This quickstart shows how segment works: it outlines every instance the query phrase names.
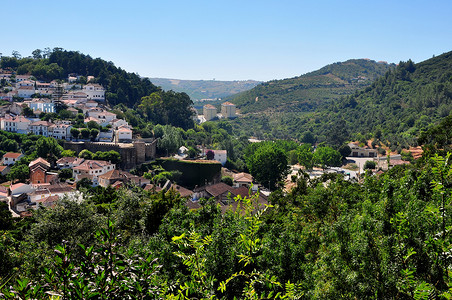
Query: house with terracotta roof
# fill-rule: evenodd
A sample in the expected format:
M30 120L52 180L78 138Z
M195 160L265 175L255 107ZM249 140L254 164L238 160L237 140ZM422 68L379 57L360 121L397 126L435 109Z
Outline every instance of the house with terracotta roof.
M235 118L236 116L236 107L233 103L229 102L224 102L221 106L221 113L224 119L225 118Z
M105 90L101 85L97 84L88 84L83 87L83 92L87 94L87 99L92 100L101 101L105 101Z
M240 173L233 174L233 186L236 187L246 187L248 188L252 186L253 184L253 178L251 174L242 172Z
M118 142L124 142L131 141L132 139L133 133L132 129L129 128L123 125L116 130L115 131L115 140Z
M77 182L83 178L87 178L92 181L94 187L98 185L98 177L110 171L115 169L115 164L112 164L109 162L98 160L85 160L79 165L73 168L73 177Z
M217 114L217 110L216 107L210 104L208 104L203 106L203 115L206 121L209 121L215 118Z
M50 130L50 126L54 125L53 124L53 123L46 121L39 121L29 124L29 131L34 134L37 135L41 135L47 137L49 137Z
M35 92L34 86L23 86L17 89L18 96L26 99L30 99Z
M32 121L28 119L23 116L16 116L6 115L5 117L0 120L0 128L1 130L10 132L19 133L25 134L28 133L28 128Z
M72 125L64 124L65 123L60 123L58 124L53 124L50 126L49 127L49 136L58 139L70 140L71 136L70 130L72 129Z
M40 157L29 163L30 175L30 183L34 186L39 186L37 185L56 183L58 180L58 173L49 172L51 166L49 162L44 159Z
M58 169L64 169L68 168L72 169L75 166L77 166L81 164L85 159L81 158L73 157L62 157L56 161L56 165Z
M98 182L100 186L104 187L108 187L109 185L113 186L115 183L120 182L128 184L134 184L140 187L142 187L148 184L150 184L150 180L140 176L134 175L130 173L127 172L114 169L102 175L98 176Z
M21 153L8 152L4 154L2 160L2 164L5 166L13 165L23 157L25 156L25 155Z
M30 200L30 201L39 203L40 202L49 197L59 197L56 200L65 196L65 195L69 195L74 193L75 192L74 188L66 184L59 183L57 184L53 184L42 186L39 187L28 195Z
M9 166L1 165L0 166L0 175L5 176L9 173L10 169L10 167Z

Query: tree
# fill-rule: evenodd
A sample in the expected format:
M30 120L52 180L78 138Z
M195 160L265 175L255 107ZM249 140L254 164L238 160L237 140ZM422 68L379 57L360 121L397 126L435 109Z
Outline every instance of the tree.
M60 181L66 181L68 179L72 178L73 174L72 169L68 168L64 169L63 169L59 171L59 177Z
M60 156L61 158L61 152L63 151L63 147L59 145L57 141L53 138L49 137L40 137L36 144L36 153L38 157L41 157L46 159L50 161L56 161Z
M82 150L79 154L79 158L89 159L93 159L93 153L86 149Z
M26 106L23 109L23 115L27 117L30 117L34 115L34 113L32 109L30 107Z
M314 165L314 153L311 145L309 144L304 144L298 148L298 162L308 170L312 170L312 169Z
M323 169L326 169L326 167L336 167L341 166L341 159L342 157L340 153L330 147L319 147L314 153L314 160L316 164L320 164Z
M88 129L94 129L92 128L100 129L100 125L96 122L92 120L88 122L87 125Z
M25 182L29 177L29 169L27 165L20 164L16 164L12 166L10 171L7 176L7 179L11 181L18 180L22 182Z
M12 56L16 59L21 59L21 55L18 51L14 50L12 52Z
M76 157L76 152L72 150L68 149L67 150L63 150L61 153L61 156L64 157Z
M271 189L275 189L285 177L288 173L289 167L287 163L287 157L284 151L271 142L263 142L256 145L258 146L250 145L246 161L247 166L252 176L259 182L266 187Z
M371 169L372 169L372 170L376 168L376 162L374 161L366 161L363 168L365 169L363 170Z
M165 125L163 128L163 133L164 131L162 138L158 140L158 144L157 146L161 153L167 154L167 155L178 152L179 147L183 146L183 141L180 132L177 128L174 127L169 125Z
M351 148L347 145L342 145L338 150L340 154L341 154L343 158L348 157L351 153Z
M73 138L77 140L79 135L80 135L80 130L79 130L76 128L71 128L70 132Z
M95 141L95 140L97 137L99 133L99 130L96 128L92 128L90 131L91 140L94 141Z
M80 129L82 130L80 131L83 138L84 139L89 139L90 135L90 130L86 128L82 128L84 129Z
M40 59L44 57L42 55L43 51L39 49L35 49L37 50L32 51L32 55L34 59Z

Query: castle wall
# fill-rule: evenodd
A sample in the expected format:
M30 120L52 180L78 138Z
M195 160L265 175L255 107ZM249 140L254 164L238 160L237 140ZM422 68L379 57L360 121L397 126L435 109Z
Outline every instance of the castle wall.
M120 154L121 158L121 163L118 168L125 169L131 169L144 162L155 158L156 150L156 142L155 140L150 143L146 143L141 141L135 141L132 143L124 144L126 143L106 143L84 142L77 142L65 141L64 145L64 149L69 149L79 153L83 150L86 149L94 153L98 151L104 152L112 150L116 151Z

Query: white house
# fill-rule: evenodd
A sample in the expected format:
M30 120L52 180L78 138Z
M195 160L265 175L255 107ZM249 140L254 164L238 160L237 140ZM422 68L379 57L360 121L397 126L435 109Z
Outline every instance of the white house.
M73 168L73 176L77 182L83 178L87 178L93 182L93 186L98 186L98 176L102 175L110 171L115 169L115 165L105 161L97 160L86 160L78 166Z
M49 101L45 101L37 99L33 99L32 101L28 102L29 107L34 111L41 111L47 113L54 113L55 111L55 107L53 102Z
M93 117L99 119L101 122L102 126L106 126L107 125L114 119L116 119L116 114L109 112L105 111L89 110L88 112L88 116L91 117Z
M87 95L87 99L91 100L104 101L105 101L105 90L101 85L97 84L88 84L83 87L83 92Z
M22 80L24 81L20 81L16 82L16 88L19 89L19 88L28 86L33 87L35 86L35 82L30 80Z
M30 201L39 203L46 198L54 196L58 196L58 198L60 198L66 195L69 195L75 192L74 189L66 184L52 184L54 185L41 186L37 189L31 193L30 192L29 197Z
M52 126L54 124L47 121L36 121L38 122L34 122L29 125L29 131L36 135L41 135L47 137L51 136L50 135L50 126Z
M224 118L235 118L236 116L236 106L232 103L228 102L224 102L221 106L221 113Z
M116 129L122 126L129 126L128 122L122 119L113 119L110 123L114 129Z
M216 117L217 111L216 107L210 104L208 104L203 106L203 114L206 121L209 121Z
M3 165L13 165L23 157L25 156L25 155L21 153L8 152L4 154L2 160Z
M4 117L6 118L2 118L0 122L0 129L4 131L19 133L25 134L28 133L28 127L32 122L28 119L23 116L19 116L13 117L9 115L8 115Z
M72 127L71 125L61 123L59 124L54 124L49 127L49 136L50 136L57 139L63 139L68 140L71 138L71 134L70 131Z
M115 131L115 139L117 142L128 141L132 140L133 131L129 128L126 126L121 126L116 130Z
M204 153L202 154L205 155L208 151L212 151L214 154L214 160L219 161L222 165L223 166L226 164L227 160L227 150L215 150L205 149Z
M32 95L35 94L35 91L34 87L30 86L24 86L17 89L18 97L27 98L31 98Z

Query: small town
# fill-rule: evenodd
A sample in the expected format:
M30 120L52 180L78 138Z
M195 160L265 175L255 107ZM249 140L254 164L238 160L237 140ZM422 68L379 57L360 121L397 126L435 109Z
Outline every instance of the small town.
M191 190L169 181L158 185L151 182L150 177L136 176L122 169L130 169L155 158L156 141L135 139L133 135L133 128L124 119L118 119L114 113L108 111L105 106L105 90L101 85L88 83L95 78L88 75L86 84L80 84L80 76L71 73L66 82L53 81L49 83L40 82L28 75L16 75L0 69L0 79L10 86L0 95L0 99L10 103L1 107L0 129L7 132L38 135L64 141L63 145L69 149L84 149L76 151L82 154L85 149L100 149L104 151L115 149L121 153L131 149L135 152L141 152L136 148L145 143L145 157L122 162L120 166L109 161L88 159L78 157L62 157L55 161L48 162L45 158L39 157L29 163L29 177L22 181L12 179L1 186L0 201L7 203L14 217L24 217L32 215L33 210L41 206L51 208L63 197L71 197L77 193L77 184L83 180L93 187L97 186L118 188L129 186L136 186L148 191L158 192L173 189L186 199L187 206L191 209L200 208L199 198L215 198L224 211L237 205L233 199L239 195L245 197L258 192L258 185L249 173L231 173L232 185L220 182L221 172L210 178L207 185L197 186ZM221 113L217 113L217 108L210 104L204 105L202 114L194 118L200 123L217 119L236 117L235 105L229 102L221 104ZM8 152L3 155L0 168L2 178L8 178L9 170L26 155L19 152ZM207 158L208 152L213 154L212 160L224 166L227 160L227 151L204 149L199 145L201 157ZM62 119L43 121L40 117L50 114L56 115L57 107L63 105L66 109ZM179 159L187 158L187 148L182 146L174 156ZM262 191L259 196L259 200L262 205L267 202L268 193ZM73 126L74 116L77 121L86 125L85 129L79 130ZM70 178L58 176L70 172Z
M127 299L217 300L236 299L315 299L452 299L452 34L451 1L396 1L328 1L327 5L313 1L159 1L109 2L80 0L75 2L2 2L3 29L0 50L0 299L16 300Z

